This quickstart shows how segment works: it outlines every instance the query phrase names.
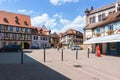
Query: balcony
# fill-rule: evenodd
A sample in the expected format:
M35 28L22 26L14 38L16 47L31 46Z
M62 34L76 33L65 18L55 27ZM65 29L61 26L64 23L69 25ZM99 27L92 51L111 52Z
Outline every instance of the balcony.
M108 33L106 34L110 35L114 33L114 31L112 30L110 30L106 32Z

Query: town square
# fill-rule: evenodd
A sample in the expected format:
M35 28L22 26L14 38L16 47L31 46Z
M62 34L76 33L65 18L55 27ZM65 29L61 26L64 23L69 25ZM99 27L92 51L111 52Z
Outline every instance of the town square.
M1 4L0 13L0 80L120 80L120 63L119 65L120 59L120 0L108 0L104 1L96 0L83 0L85 1L79 0L44 0L42 1L38 0L34 1L12 0L0 0L0 6Z

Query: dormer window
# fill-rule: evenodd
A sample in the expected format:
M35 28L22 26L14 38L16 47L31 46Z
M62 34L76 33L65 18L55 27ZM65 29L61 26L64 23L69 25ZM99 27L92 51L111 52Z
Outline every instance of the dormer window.
M19 21L18 17L16 15L15 20L16 24L20 24Z
M3 20L5 23L9 23L7 19L8 18L3 18Z
M24 21L24 25L28 26L28 25L27 21Z
M40 29L40 33L42 33L42 31L44 30Z

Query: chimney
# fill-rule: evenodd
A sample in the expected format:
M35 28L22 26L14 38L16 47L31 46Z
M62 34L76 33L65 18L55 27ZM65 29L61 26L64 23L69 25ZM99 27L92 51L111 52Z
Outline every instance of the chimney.
M120 6L118 2L116 2L115 5L115 12L116 12L120 11Z
M93 6L92 5L90 11L94 10L93 9Z

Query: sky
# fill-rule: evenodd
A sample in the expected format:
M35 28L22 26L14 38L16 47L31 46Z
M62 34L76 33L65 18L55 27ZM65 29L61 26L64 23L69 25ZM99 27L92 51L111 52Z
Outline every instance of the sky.
M85 27L85 16L84 12L86 9L87 7L89 10L92 5L94 9L110 4L114 2L119 1L119 0L87 0L0 0L0 10L2 10L16 13L23 14L27 15L31 17L31 22L32 26L41 27L43 26L41 25L45 25L47 29L49 29L53 32L51 33L55 32L57 33L64 32L69 29L73 29L77 30L81 32L83 32L83 28Z

